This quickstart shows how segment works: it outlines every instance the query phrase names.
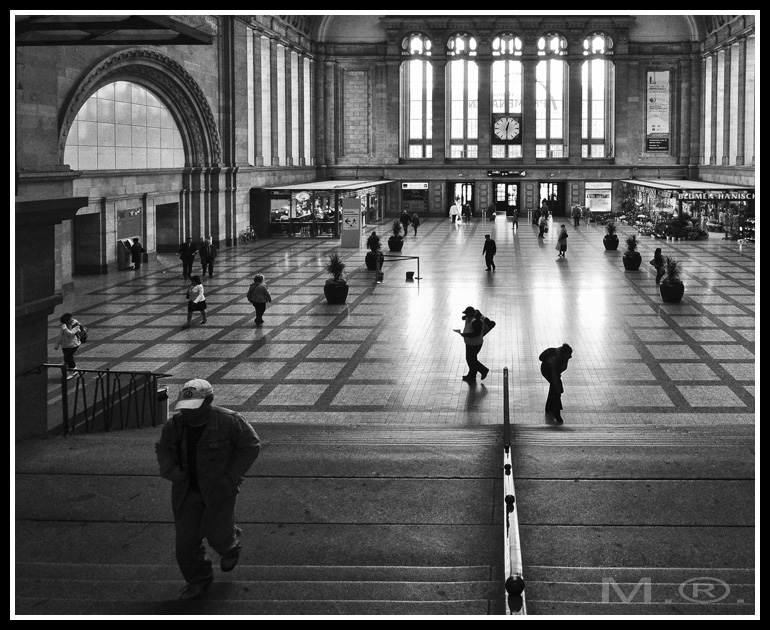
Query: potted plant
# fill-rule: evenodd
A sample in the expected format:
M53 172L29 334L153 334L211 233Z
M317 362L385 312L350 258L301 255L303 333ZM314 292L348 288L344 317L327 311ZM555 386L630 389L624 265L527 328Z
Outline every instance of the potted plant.
M665 257L664 270L665 274L660 283L659 288L661 297L665 303L677 303L681 301L684 293L684 285L680 277L681 271L681 263L672 257Z
M379 236L374 230L369 236L366 243L368 251L365 258L365 263L368 270L378 270L382 268L382 264L384 260L384 255L381 250L381 241Z
M626 271L637 271L640 267L642 259L641 255L637 250L637 242L636 235L631 234L626 240L627 248L623 255L623 264Z
M396 219L392 222L391 227L392 234L388 240L388 246L390 251L398 252L402 250L403 245L402 226L399 220Z
M345 264L336 252L329 255L329 262L326 269L332 276L326 280L324 287L324 294L329 304L344 304L347 298L349 288L343 274L345 268Z
M616 227L614 221L610 220L606 225L606 233L603 239L604 246L606 250L611 251L617 250L619 243L619 239L616 233Z

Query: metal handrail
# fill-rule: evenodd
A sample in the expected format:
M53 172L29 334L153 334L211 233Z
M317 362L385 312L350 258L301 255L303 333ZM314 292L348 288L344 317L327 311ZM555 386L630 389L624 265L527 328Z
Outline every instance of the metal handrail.
M505 574L505 586L507 605L505 614L514 615L526 615L526 604L524 590L523 570L517 513L512 464L508 385L509 368L505 367L503 372L504 424L503 430L504 436L504 448L503 469L504 473L503 486L505 523L504 528Z
M154 427L158 425L158 414L156 402L158 401L158 379L173 376L169 374L147 371L113 371L109 369L69 368L65 365L45 363L22 374L39 373L44 369L61 369L62 417L62 435L67 436L74 432L80 415L86 434L94 430L97 417L101 415L104 431L108 432L114 429L126 429L129 425L133 408L133 418L137 428L144 427L148 408L150 424ZM72 410L70 413L68 379L69 372L75 372L75 388ZM95 374L93 394L90 407L87 401L87 387L85 375ZM119 416L119 425L115 425L114 420ZM123 380L128 376L128 382L124 387ZM82 411L78 408L82 403Z

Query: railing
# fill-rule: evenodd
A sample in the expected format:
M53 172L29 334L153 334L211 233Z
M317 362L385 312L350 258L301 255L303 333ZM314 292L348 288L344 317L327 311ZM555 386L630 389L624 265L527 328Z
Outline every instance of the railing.
M504 368L503 406L504 424L503 428L504 450L504 485L504 512L505 516L504 533L505 568L505 589L507 596L507 614L514 615L526 615L526 608L521 551L513 476L511 452L511 436L509 406L508 367Z
M44 369L57 369L61 371L61 433L66 436L81 428L87 433L94 431L100 419L104 432L129 428L140 428L148 424L155 427L167 420L167 388L158 388L158 380L172 375L151 372L131 371L114 371L107 369L70 369L61 364L43 364L26 373L40 372ZM70 386L69 381L74 377L74 398L70 408ZM93 386L89 404L89 388ZM94 374L93 379L87 377Z
M417 276L415 277L413 272L407 272L407 279L410 280L416 279L421 280L420 269L420 258L417 256L387 255L383 254L381 261L377 270L376 279L376 283L381 283L384 278L384 274L382 271L382 266L385 261L391 260L395 261L400 260L417 260Z

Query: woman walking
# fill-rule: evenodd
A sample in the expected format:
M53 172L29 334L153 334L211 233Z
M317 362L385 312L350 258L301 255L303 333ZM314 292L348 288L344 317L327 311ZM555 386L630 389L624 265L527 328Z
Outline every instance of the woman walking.
M182 329L190 328L192 317L193 312L200 312L202 317L201 324L205 324L207 320L205 312L207 307L204 293L204 289L199 276L193 275L190 279L190 285L187 290L186 297L188 301L187 308L187 322Z
M267 304L272 301L271 295L264 281L264 277L261 273L254 276L254 281L250 286L247 295L247 299L255 307L255 325L260 326L264 322L263 317Z
M559 252L559 257L566 258L567 242L568 235L565 224L561 224L560 233L559 231L558 238L556 248Z
M562 405L561 400L561 395L564 391L561 375L567 368L573 352L571 347L566 343L557 348L548 348L538 356L541 363L541 375L550 383L545 408L546 418L552 418L555 423L560 425L564 422L561 416Z
M81 329L81 324L75 319L71 313L65 313L60 318L60 336L55 345L55 349L62 348L64 362L69 369L76 369L76 364L74 358L75 353L81 344L79 333ZM77 373L72 373L66 377L70 379L75 377Z

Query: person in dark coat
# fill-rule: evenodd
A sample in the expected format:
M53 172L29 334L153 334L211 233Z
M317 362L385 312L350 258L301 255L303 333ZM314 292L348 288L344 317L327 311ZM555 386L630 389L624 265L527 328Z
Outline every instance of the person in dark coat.
M400 217L400 221L403 227L405 237L408 233L408 228L411 222L411 217L405 209Z
M134 270L139 270L141 267L142 259L142 255L145 251L138 237L134 237L133 242L130 248L131 258L133 265Z
M539 356L541 363L541 374L550 383L545 407L546 417L552 417L555 423L560 425L564 422L561 416L562 405L561 400L561 395L564 391L561 375L567 369L568 363L572 356L572 348L566 343L557 348L549 348L543 351Z
M656 284L660 284L661 279L665 273L665 261L663 257L661 248L655 248L654 256L650 263L656 270Z
M213 245L211 237L207 237L198 249L202 267L202 275L205 275L207 271L210 278L213 274L213 269L214 261L218 252L217 246Z
M489 271L496 269L494 261L494 257L496 253L496 244L494 240L491 236L487 234L485 238L484 246L482 252L485 258L486 266L486 270Z
M186 241L180 245L178 252L179 257L183 264L183 277L188 278L192 275L193 265L197 249L192 241L192 237L187 237Z
M420 224L420 219L417 213L416 212L412 214L411 220L411 224L413 228L414 232L415 237L417 233L417 229Z

